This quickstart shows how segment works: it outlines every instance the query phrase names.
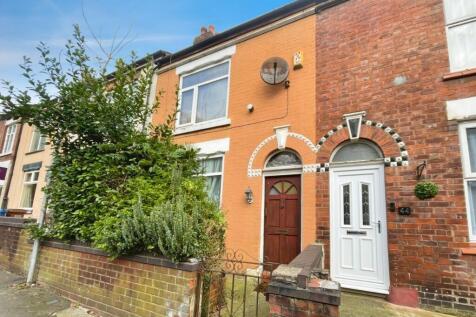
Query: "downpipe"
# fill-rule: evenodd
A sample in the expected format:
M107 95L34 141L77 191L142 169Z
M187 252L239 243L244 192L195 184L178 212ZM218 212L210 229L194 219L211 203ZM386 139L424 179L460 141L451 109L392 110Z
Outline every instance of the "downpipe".
M35 274L38 258L40 247L40 239L36 238L33 243L32 251L30 257L30 262L27 277L27 284L30 285L35 283ZM47 209L48 199L46 191L43 196L40 213L37 223L39 228L43 227ZM47 175L46 183L45 188L49 185L49 176Z

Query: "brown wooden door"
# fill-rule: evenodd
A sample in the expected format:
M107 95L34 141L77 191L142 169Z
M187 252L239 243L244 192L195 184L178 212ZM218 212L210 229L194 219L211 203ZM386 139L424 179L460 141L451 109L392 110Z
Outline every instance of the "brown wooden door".
M270 177L266 178L265 214L264 239L264 257L265 261L287 264L295 258L300 252L300 227L301 217L300 213L301 209L300 203L301 191L301 183L300 176L282 176L278 177Z

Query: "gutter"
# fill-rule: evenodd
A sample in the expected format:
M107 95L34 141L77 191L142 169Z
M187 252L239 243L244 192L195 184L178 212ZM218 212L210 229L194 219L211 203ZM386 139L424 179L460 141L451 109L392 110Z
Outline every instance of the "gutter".
M213 47L255 30L273 23L304 10L311 8L314 6L329 5L335 2L340 2L340 0L298 0L244 23L223 32L215 35L194 45L164 57L157 60L156 64L158 69Z
M317 14L321 13L323 11L346 2L350 0L335 0L327 3L325 3L317 7L316 6L315 13Z

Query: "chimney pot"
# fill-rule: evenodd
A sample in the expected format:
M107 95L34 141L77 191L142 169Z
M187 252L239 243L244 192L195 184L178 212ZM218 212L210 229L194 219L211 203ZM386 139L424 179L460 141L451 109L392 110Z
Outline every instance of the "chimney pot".
M203 34L207 33L207 28L204 26L202 26L201 29L201 34Z
M216 31L215 33L215 26L213 25L209 25L208 31L214 35L215 35Z

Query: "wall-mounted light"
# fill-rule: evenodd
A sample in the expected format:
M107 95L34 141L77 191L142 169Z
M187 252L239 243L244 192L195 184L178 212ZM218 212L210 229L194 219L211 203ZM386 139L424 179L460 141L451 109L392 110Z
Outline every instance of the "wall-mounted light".
M245 191L245 198L248 203L249 204L253 203L253 193L250 187L248 187Z
M424 170L426 169L427 165L426 159L425 161L424 159L423 163L419 164L416 168L416 172L417 180L420 180L422 178Z

